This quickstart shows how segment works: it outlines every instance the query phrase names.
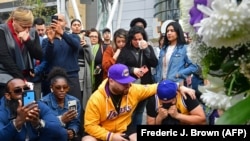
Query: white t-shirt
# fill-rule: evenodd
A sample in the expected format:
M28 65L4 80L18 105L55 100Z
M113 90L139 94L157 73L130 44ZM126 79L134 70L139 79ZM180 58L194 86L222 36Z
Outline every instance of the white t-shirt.
M174 52L175 46L171 46L169 45L167 49L167 51L163 59L163 63L162 67L163 65L162 71L163 69L162 73L163 79L167 79L166 78L167 75L169 62L173 52Z

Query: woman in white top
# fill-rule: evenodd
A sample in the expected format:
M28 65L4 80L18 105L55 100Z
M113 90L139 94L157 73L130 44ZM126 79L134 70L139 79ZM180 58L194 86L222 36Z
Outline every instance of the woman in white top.
M197 71L197 66L193 64L187 55L187 45L185 40L183 31L179 23L177 22L170 22L166 28L165 36L164 41L164 45L160 52L159 56L159 60L158 64L156 68L156 73L155 78L156 82L160 82L162 80L168 79L176 82L183 83L185 79L193 73Z

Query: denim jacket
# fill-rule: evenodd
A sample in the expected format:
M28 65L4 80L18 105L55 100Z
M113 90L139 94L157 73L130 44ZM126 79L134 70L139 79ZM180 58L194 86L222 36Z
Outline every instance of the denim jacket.
M187 53L187 45L177 45L174 50L170 58L168 66L168 70L166 78L175 82L182 82L189 76L193 73L197 71L198 69L197 65L193 64L188 58ZM156 82L160 82L163 78L162 73L163 63L163 59L166 53L168 46L165 45L160 51L159 60L158 64L156 68L156 73L154 77ZM179 77L178 78L176 77L177 73Z
M64 102L64 106L63 108L59 107L58 103L57 103L55 95L53 93L49 93L49 94L45 96L40 100L43 102L47 104L51 109L54 114L54 115L58 117L63 115L63 114L69 110L68 106L68 102L72 100L76 100L77 102L77 111L78 115L77 118L76 118L69 122L64 125L60 124L66 129L72 129L77 134L79 131L81 124L80 126L81 116L82 108L79 100L75 97L68 94L66 94Z
M37 102L40 110L40 119L44 121L45 126L44 127L40 129L36 129L32 126L30 122L26 122L22 127L20 131L18 131L15 127L13 123L13 119L11 115L12 115L9 109L6 105L6 98L2 97L0 101L0 140L3 141L24 141L27 135L29 137L29 141L38 141L36 140L43 141L54 141L58 140L63 141L67 141L67 133L65 129L60 126L60 121L53 114L48 106L41 102Z

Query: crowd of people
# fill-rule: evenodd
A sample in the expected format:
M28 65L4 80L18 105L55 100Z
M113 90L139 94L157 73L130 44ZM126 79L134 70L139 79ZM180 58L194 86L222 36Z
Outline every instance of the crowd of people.
M101 140L124 141L137 141L136 126L141 124L154 125L181 125L185 124L196 125L203 125L208 123L203 104L199 99L197 85L204 85L202 78L196 79L190 79L199 72L200 68L187 57L187 47L191 40L186 40L186 34L178 22L173 21L166 26L165 34L161 36L157 47L150 43L146 32L147 24L146 20L139 17L131 20L130 29L119 28L113 32L107 27L100 31L94 28L83 30L81 20L73 19L70 24L71 32L65 30L67 23L63 14L56 13L48 26L42 17L34 17L31 10L23 7L17 7L10 15L7 21L0 25L0 97L0 140L31 141L50 141L54 140L67 141L96 141ZM27 105L23 104L24 91L35 91L35 100ZM146 110L146 123L143 123L143 114Z

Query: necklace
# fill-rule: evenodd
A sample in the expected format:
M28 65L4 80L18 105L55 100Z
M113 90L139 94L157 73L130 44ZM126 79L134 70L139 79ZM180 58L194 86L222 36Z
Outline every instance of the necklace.
M123 97L119 95L115 95L111 94L110 96L112 100L114 107L115 105L115 107L117 111L120 107L121 102L122 98Z

